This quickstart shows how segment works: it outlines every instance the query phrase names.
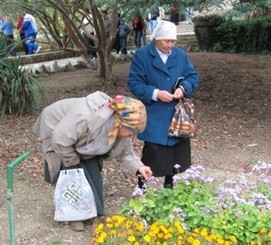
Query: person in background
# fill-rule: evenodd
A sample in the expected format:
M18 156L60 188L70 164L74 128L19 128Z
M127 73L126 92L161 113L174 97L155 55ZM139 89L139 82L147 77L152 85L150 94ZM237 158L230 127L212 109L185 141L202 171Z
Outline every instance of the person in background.
M108 15L108 12L105 10L103 10L101 11L104 22L105 30L106 34L106 38L108 39L110 35L110 31L111 21Z
M118 14L118 18L117 27L117 31L114 44L113 47L113 48L116 52L117 54L119 53L121 48L120 44L119 31L120 22L121 16L119 12Z
M16 49L14 46L14 35L13 31L14 27L12 19L10 17L6 16L3 20L2 18L2 22L0 25L0 29L5 41L5 44L7 48L8 55L12 56L16 56Z
M142 46L145 46L147 43L147 30L148 26L147 22L148 22L147 18L145 19L146 20L142 19L143 23L142 36Z
M28 53L27 53L28 55L35 54L40 52L41 46L37 45L36 42L36 38L38 30L37 27L35 19L31 14L24 13L20 14L23 16L23 22L19 30L20 31L24 31L25 35L25 43L27 47Z
M164 177L164 187L173 189L173 177L176 173L183 172L191 166L191 155L190 140L186 138L173 138L168 136L168 132L172 118L174 114L176 105L182 97L191 98L198 87L198 83L199 77L198 73L189 59L187 54L181 49L175 46L177 38L177 30L176 25L171 22L162 20L155 29L152 36L153 40L147 45L137 50L134 56L131 64L127 81L128 87L131 93L145 104L148 118L146 128L143 133L138 134L138 138L144 142L141 161L146 165L150 166L155 177ZM138 182L138 186L144 190L144 183L139 175ZM177 171L175 167L177 164L180 166Z
M113 99L103 92L97 91L85 97L64 99L56 102L50 105L44 109L36 121L33 127L33 131L39 138L41 142L41 147L45 157L45 181L54 184L56 183L60 170L70 168L83 168L87 179L93 191L98 215L101 218L104 214L103 189L103 182L101 173L103 160L116 158L121 162L122 166L128 169L135 175L138 170L146 180L152 175L151 169L143 164L133 151L131 137L139 133L144 131L146 123L146 110L144 104L138 100L122 95L118 95ZM84 222L79 220L70 222L71 228L76 231L81 231L85 229Z
M82 9L80 9L80 13L84 16L82 16L81 25L81 33L83 37L87 44L93 47L95 47L95 43L94 41L96 38L96 33L95 29L93 25L93 17L91 13L87 10L85 11ZM87 53L90 58L90 59L95 60L97 59L97 53L89 48L85 50L87 51Z
M22 46L25 54L29 53L28 52L27 45L25 43L25 35L24 30L20 30L21 26L22 26L24 17L23 16L21 13L19 16L19 20L18 20L16 28L17 28L18 31L19 29L20 39L22 42Z
M140 14L139 13L135 16L137 17L132 21L133 32L134 36L134 43L136 47L136 48L140 48L141 46L142 33L145 27L143 26L145 25L143 20Z
M176 6L172 3L171 2L170 11L170 21L176 25L179 25L179 12Z
M160 6L159 8L158 6L159 12L159 17L158 15L157 20L158 24L161 20L163 20L165 16L165 12L164 8Z
M149 17L148 15L149 21L149 28L150 34L152 34L157 24L158 24L157 17L159 17L159 9L156 5L152 5L150 8Z
M147 28L145 22L144 23L144 27L142 31L142 46L145 46L147 43L147 32L146 34L147 30L146 31Z
M193 23L192 19L194 15L194 7L192 6L188 6L186 9L186 24L194 25L193 24Z
M128 25L126 24L125 23L123 17L120 21L120 24L118 29L118 33L120 41L120 46L121 54L122 54L126 55L127 53L127 37L131 30L130 29Z

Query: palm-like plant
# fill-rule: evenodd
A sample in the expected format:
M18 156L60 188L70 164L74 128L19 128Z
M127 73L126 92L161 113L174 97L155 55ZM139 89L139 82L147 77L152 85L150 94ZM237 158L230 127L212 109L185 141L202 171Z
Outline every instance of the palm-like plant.
M20 59L10 59L0 58L0 115L9 114L20 115L33 113L37 111L39 101L43 100L47 101L47 94L45 89L38 79L37 75L28 71L23 69L20 65Z
M0 59L4 58L6 55L6 46L5 41L2 37L1 35L0 37Z

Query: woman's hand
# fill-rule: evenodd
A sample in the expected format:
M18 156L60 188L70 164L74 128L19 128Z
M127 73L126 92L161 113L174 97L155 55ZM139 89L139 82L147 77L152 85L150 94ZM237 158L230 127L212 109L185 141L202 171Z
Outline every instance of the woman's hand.
M181 88L177 88L174 92L173 96L175 100L176 99L180 99L183 98L184 94L182 89Z
M151 177L152 176L152 172L150 168L151 167L146 166L142 166L138 168L138 172L145 178L143 179L147 179Z
M174 96L172 94L165 90L159 90L157 94L157 98L163 102L171 102L174 98Z

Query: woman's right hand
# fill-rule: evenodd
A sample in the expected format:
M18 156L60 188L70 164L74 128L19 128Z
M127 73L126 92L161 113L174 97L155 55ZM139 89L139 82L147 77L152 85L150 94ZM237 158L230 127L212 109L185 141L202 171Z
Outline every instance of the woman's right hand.
M150 178L152 175L153 174L150 167L143 165L144 166L140 166L138 169L138 172L145 178L143 179L147 179L146 180Z
M172 94L165 90L159 90L157 94L157 98L163 102L167 102L167 103L171 102L174 98L174 96Z

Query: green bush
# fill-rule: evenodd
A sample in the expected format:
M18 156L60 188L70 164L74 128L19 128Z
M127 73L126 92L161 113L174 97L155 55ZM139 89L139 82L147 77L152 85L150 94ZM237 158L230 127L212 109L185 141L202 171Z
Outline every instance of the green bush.
M213 50L216 51L228 52L232 51L237 53L244 52L256 53L271 52L271 45L270 47L271 40L271 18L262 18L260 19L247 20L237 21L229 21L225 22L218 27L217 28L217 33L221 33L219 37L216 44L220 46L221 50Z
M223 16L217 15L209 15L205 16L197 16L193 18L195 35L196 35L199 46L201 50L212 50L212 48L216 43L218 39L219 33L218 33L216 28L226 21L226 20Z
M20 67L20 60L16 58L8 59L0 58L0 115L9 114L19 115L35 113L37 109L39 100L47 101L47 94L43 85L39 81L36 74L34 74Z
M244 20L238 20L226 19L226 17L214 15L207 16L198 16L194 18L195 28L195 32L198 42L199 46L201 50L224 52L238 53L242 52L257 53L267 53L271 51L271 17L266 17L254 19ZM202 23L206 23L204 29ZM201 23L201 26L198 24Z

